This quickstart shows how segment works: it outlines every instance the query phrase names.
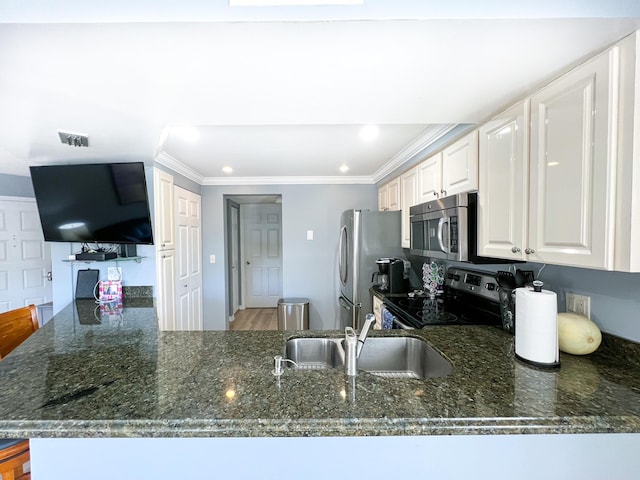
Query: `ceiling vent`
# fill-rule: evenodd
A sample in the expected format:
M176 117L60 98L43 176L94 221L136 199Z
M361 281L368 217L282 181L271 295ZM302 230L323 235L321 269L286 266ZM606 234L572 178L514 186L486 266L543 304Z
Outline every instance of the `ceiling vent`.
M60 137L61 142L70 146L81 147L88 147L88 135L77 133L70 132L58 131L59 139Z

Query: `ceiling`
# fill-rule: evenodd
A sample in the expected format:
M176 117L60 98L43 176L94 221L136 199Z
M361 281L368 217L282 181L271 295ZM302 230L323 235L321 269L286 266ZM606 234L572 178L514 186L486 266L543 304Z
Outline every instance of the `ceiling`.
M496 0L484 2L465 1L433 2L367 0L359 7L229 7L225 0L106 2L72 0L52 2L24 0L3 5L0 33L0 173L28 175L28 165L101 161L157 161L201 184L248 183L375 183L457 125L478 123L582 60L640 27L640 0L565 2L546 0L511 2ZM68 146L59 140L58 130L89 135L89 148ZM362 125L378 125L379 137L365 142L358 137ZM178 127L195 127L198 139L184 140ZM231 173L221 171L226 165L233 169Z

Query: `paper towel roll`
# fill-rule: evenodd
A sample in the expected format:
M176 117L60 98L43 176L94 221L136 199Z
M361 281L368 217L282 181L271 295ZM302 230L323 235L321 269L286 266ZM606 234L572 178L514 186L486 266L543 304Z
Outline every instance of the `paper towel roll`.
M517 288L516 293L515 351L517 356L521 359L539 366L559 366L558 330L557 323L557 297L554 291L544 290L537 292L530 288Z

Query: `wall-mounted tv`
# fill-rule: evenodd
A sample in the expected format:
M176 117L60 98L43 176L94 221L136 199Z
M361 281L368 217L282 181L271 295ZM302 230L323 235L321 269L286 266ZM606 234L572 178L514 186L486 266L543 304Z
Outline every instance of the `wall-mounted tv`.
M36 166L30 167L32 181L45 240L53 242L107 243L120 244L153 244L153 236L143 162L132 163L106 163Z

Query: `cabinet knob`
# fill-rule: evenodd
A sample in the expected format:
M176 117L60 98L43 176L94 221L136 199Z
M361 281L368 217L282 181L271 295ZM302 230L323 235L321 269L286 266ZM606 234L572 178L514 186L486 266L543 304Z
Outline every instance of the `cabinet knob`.
M511 253L517 253L521 252L521 249L517 247L513 246L515 247L512 247L511 251L513 252Z
M526 247L525 252L527 255L536 253L534 249L527 248Z

